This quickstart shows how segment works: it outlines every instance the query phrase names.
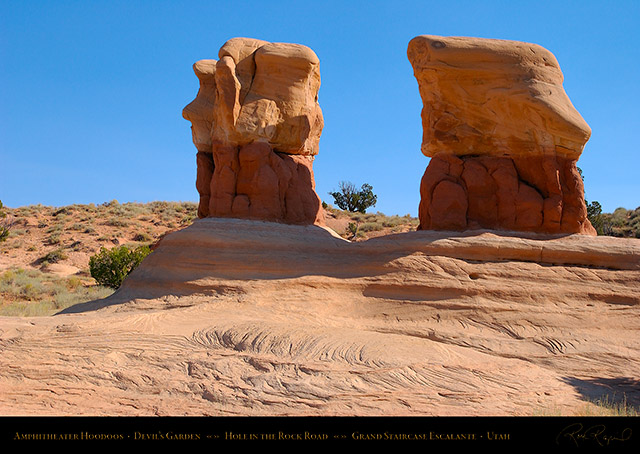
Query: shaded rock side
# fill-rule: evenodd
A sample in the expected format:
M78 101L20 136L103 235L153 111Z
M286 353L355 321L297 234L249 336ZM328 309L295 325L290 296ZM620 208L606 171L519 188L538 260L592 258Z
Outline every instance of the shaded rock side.
M456 230L484 228L553 233L578 233L595 235L595 231L587 219L583 182L575 165L591 133L590 128L571 103L562 86L563 76L556 59L548 50L534 44L511 41L458 37L424 36L415 37L409 44L407 54L414 70L423 104L422 115L423 132L422 151L431 160L421 182L420 228Z
M324 122L317 99L320 85L319 60L312 50L303 45L284 43L273 43L247 38L233 38L223 45L219 52L219 60L202 60L195 63L193 69L200 82L200 88L194 101L184 108L183 117L192 123L192 139L198 151L196 187L200 196L198 217L231 217L299 224L318 224L323 222L320 198L316 195L312 168Z

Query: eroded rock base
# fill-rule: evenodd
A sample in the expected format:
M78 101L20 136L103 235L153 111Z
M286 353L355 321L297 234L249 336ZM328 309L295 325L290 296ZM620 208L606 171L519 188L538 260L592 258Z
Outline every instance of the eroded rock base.
M479 228L547 233L575 233L595 235L595 230L588 220L584 198L584 185L574 160L557 156L507 157L477 156L456 157L450 154L438 154L432 158L421 181L421 200L419 208L420 230L447 230L460 231Z
M198 152L197 157L197 177L196 186L200 196L198 214L200 218L210 217L239 218L297 224L323 224L321 201L316 192L312 166L313 156L291 155L274 151L268 142L256 141L242 146L214 145L212 153Z

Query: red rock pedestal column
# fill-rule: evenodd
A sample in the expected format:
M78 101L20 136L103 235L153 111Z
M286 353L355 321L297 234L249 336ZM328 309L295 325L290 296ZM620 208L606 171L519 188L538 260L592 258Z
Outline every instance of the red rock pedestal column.
M240 147L232 146L214 146L213 158L215 163L215 169L210 179L208 190L209 195L208 216L221 217L230 217L281 222L292 224L319 224L322 220L321 200L316 193L312 167L313 158L309 156L287 154L275 152L267 142L253 142Z
M419 214L420 230L442 230L495 229L549 233L571 233L594 234L594 230L587 218L583 184L574 160L554 156L514 158L506 157L476 156L457 157L449 154L437 154L431 160L421 180Z

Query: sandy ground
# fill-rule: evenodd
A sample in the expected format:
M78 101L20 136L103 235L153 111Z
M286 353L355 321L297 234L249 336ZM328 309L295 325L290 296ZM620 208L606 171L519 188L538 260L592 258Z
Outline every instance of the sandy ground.
M165 237L159 246L109 299L77 305L55 316L32 318L0 317L0 415L212 415L273 415L498 416L575 414L589 406L588 401L606 396L640 406L640 240L585 236L543 237L481 231L462 233L407 232L350 244L328 229L236 220L205 219Z

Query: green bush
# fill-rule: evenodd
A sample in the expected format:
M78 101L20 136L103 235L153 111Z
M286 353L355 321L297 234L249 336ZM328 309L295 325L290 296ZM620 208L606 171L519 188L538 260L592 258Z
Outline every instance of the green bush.
M600 203L596 201L591 202L585 201L587 209L587 215L588 219L596 231L598 235L604 235L606 227L605 221L602 215L602 209Z
M346 228L346 232L349 236L350 234L350 239L355 239L358 234L358 229L359 225L358 222L350 222Z
M373 187L368 184L364 183L359 191L356 188L352 183L342 181L339 185L339 191L329 192L329 194L333 197L336 204L339 208L351 212L365 213L367 208L375 206L378 197L373 192Z
M126 246L121 246L108 250L102 247L99 253L90 258L89 264L91 276L101 285L116 289L120 287L125 278L134 270L151 251L148 246L141 246L134 249L130 249Z

